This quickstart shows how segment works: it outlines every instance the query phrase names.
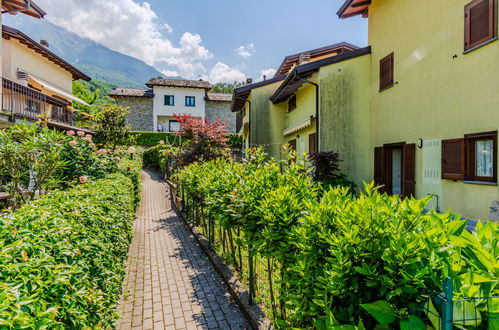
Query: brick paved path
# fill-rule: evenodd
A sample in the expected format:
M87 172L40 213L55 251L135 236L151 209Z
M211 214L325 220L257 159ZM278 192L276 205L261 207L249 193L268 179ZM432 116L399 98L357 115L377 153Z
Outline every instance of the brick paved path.
M250 329L250 326L237 306L231 299L226 288L188 229L171 208L166 185L154 172L144 171L142 175L143 181L142 204L134 224L134 237L130 248L125 282L124 297L119 309L122 318L118 322L116 329Z

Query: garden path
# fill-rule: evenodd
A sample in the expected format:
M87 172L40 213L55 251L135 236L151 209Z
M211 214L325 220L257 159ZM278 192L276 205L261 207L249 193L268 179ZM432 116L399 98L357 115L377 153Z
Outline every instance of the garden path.
M249 324L235 302L232 301L227 289L185 224L172 209L166 183L153 171L142 171L142 201L134 225L134 236L130 248L125 281L124 294L119 310L121 317L117 324L117 329L251 329Z

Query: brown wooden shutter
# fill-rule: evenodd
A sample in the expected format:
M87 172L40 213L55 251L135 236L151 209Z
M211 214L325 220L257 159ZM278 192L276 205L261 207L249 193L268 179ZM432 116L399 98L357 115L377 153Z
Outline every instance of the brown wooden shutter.
M382 187L379 191L384 192L386 188L385 171L384 161L385 157L385 149L382 147L376 147L374 150L374 179L376 186L380 186Z
M416 180L415 182L416 174L416 144L405 144L403 152L403 193L404 197L408 197L415 196L415 188Z
M465 177L465 144L464 139L460 138L461 139L451 139L442 141L442 179L459 180L463 180Z
M465 42L464 49L468 50L492 39L497 36L497 0L474 0L465 6Z
M394 83L394 53L392 53L380 60L380 90L382 90L393 85Z
M297 108L297 103L296 94L294 95L289 99L288 104L288 111L291 111Z
M313 154L317 152L316 143L316 133L312 133L314 134L309 134L309 154Z
M239 111L236 115L236 133L239 133L243 125L243 116Z

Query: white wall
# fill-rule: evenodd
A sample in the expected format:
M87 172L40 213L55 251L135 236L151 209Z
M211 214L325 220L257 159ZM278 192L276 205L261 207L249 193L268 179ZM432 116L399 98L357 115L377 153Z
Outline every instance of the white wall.
M205 118L205 90L198 88L180 88L172 87L154 86L153 90L154 92L154 103L153 107L154 113L154 130L157 131L158 116L173 116L173 114L190 114L194 117L198 117ZM195 96L195 107L185 107L185 96ZM168 106L164 105L164 95L174 95L174 106Z

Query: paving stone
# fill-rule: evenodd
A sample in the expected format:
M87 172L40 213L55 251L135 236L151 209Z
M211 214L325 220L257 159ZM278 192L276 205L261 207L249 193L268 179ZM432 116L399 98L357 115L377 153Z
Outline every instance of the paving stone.
M184 223L172 210L166 184L155 172L142 171L142 202L134 222L134 237L130 247L124 289L124 294L118 309L122 317L117 323L117 329L250 329L250 326L237 306L230 298L228 291L209 261Z

